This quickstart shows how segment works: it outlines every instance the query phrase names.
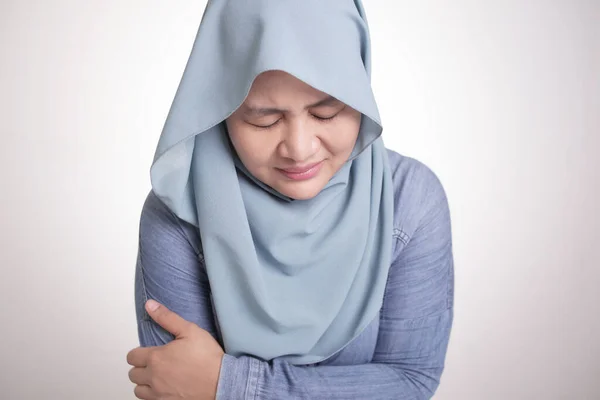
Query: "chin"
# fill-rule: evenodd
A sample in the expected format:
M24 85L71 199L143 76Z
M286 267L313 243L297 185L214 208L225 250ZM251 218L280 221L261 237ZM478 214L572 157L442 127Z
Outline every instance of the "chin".
M282 194L296 200L308 200L313 198L319 194L323 187L324 186L320 184L315 182L307 182L303 184L294 183L293 185L285 184L280 187L276 189Z

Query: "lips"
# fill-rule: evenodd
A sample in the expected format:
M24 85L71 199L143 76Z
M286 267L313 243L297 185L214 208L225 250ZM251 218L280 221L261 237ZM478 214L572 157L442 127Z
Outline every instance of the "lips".
M300 167L289 168L281 169L282 171L293 174L299 174L308 172L310 170L321 163L322 162L317 162L319 163L316 163Z
M323 164L323 161L317 163L303 166L293 167L294 168L279 169L279 171L289 179L298 181L311 179L316 176L319 172Z

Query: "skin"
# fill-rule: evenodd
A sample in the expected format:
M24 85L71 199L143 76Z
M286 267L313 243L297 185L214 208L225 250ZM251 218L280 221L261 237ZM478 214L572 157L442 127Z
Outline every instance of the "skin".
M283 71L267 71L257 77L245 102L226 121L230 137L237 154L250 173L255 177L280 193L294 199L302 200L314 198L348 159L355 145L360 127L361 113L355 110L336 99L312 87ZM298 181L291 179L280 171L284 169L307 166L318 162L323 162L318 174L311 179Z
M127 363L134 367L129 370L129 380L135 384L134 393L137 398L147 400L215 400L222 359L225 353L222 348L209 332L186 320L155 301L149 300L145 306L150 317L163 328L175 336L174 340L163 346L149 347L139 347L130 351L127 356Z
M283 71L268 71L257 77L245 102L226 122L234 148L249 172L262 182L284 195L297 200L309 199L317 195L348 159L355 145L360 126L361 114L338 100L313 88ZM127 361L132 367L128 378L136 385L134 391L137 398L149 400L215 400L224 350L209 332L184 319L153 300L146 302L146 309L150 317L163 328L174 335L175 339L166 345L153 347L138 347L128 352ZM304 167L316 163L321 163L320 169L314 177L304 180L293 180L282 173L281 169Z

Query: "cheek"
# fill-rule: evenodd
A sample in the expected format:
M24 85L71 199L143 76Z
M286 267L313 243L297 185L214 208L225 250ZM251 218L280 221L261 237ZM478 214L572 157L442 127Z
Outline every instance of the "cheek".
M236 151L242 162L249 168L253 166L259 166L268 162L273 151L271 148L272 144L267 135L239 125L234 123L228 123L229 136Z
M346 157L351 153L354 148L358 136L360 125L360 121L357 122L355 119L351 119L344 121L340 121L339 124L328 131L327 139L327 143L330 151L333 155L342 157L342 156Z

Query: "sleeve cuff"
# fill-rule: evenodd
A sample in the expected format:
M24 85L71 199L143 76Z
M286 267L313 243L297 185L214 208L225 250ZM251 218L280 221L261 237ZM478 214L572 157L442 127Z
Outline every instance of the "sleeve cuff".
M259 373L261 362L257 359L249 357L241 357L237 358L228 354L224 354L222 361L218 384L217 387L216 400L253 400L257 399L256 394L257 390Z

